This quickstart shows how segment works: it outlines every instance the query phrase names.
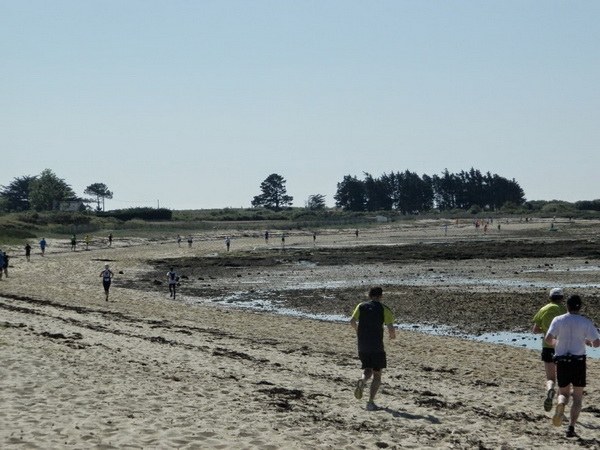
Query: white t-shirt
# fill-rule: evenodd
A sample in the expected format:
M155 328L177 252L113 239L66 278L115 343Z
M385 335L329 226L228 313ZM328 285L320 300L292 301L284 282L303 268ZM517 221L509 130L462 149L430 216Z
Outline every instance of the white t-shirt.
M175 272L168 271L170 272L167 272L167 277L170 285L171 284L175 284L177 283L177 279L176 274Z
M557 342L555 346L555 356L562 356L567 354L576 355L586 355L585 339L592 341L600 339L600 335L591 320L578 314L573 314L567 313L554 318L547 332L557 338Z

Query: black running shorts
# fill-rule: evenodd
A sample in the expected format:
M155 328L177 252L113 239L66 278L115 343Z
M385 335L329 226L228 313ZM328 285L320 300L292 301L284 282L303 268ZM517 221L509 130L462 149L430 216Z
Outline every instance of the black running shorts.
M557 361L557 376L558 386L562 388L571 384L576 387L586 387L586 360L581 360L579 361Z
M550 363L554 362L553 358L555 353L555 349L552 347L543 347L541 355L541 359L543 362Z
M372 369L373 371L378 372L387 367L386 354L385 352L359 352L359 357L361 361L362 365L362 369Z

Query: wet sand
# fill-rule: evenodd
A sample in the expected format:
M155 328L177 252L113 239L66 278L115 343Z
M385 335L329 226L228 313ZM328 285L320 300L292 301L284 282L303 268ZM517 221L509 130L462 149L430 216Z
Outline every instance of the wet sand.
M352 230L319 230L315 244L310 231L286 232L286 250L281 249L276 232L266 244L259 229L233 233L231 252L225 252L224 234L198 234L191 249L169 238L152 240L117 239L111 248L93 241L90 251L69 252L67 240L51 242L46 258L36 254L28 264L23 257L13 258L9 278L0 281L0 444L2 448L258 448L600 448L600 360L590 360L587 393L578 427L579 439L564 438L565 427L551 427L550 414L543 411L543 373L538 351L470 341L456 336L433 336L413 331L399 331L397 341L385 341L390 362L378 400L381 411L369 412L352 396L353 384L360 374L353 331L347 324L270 313L269 304L312 313L348 316L373 283L384 286L386 303L394 310L398 321L453 326L467 333L528 329L532 314L545 303L549 286L562 285L568 293L582 293L587 305L585 313L598 323L598 223L558 221L551 232L549 222L502 223L501 230L451 224L446 232L443 221L424 221L406 224L393 224L362 231L357 239ZM109 303L104 300L99 272L106 261L116 273ZM177 301L170 300L164 276L172 264L181 276Z

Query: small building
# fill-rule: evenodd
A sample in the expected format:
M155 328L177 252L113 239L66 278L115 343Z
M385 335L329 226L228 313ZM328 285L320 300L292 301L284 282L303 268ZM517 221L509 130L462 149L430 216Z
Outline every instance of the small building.
M76 212L85 211L87 208L86 204L83 201L79 200L69 200L71 201L66 201L60 202L59 206L59 210L61 211L70 212Z

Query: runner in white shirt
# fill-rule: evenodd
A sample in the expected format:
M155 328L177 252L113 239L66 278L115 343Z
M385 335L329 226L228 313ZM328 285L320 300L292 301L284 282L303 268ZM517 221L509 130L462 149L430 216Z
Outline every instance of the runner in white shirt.
M170 296L171 297L175 299L176 295L176 288L179 277L176 274L173 267L171 267L169 271L168 273L167 271L167 278L169 286Z
M572 394L573 400L567 433L567 437L576 437L575 426L582 408L583 391L586 385L586 345L594 347L600 347L600 334L590 319L580 315L582 301L579 295L572 295L567 301L567 307L568 313L555 317L551 323L544 340L555 347L555 360L557 364L557 378L559 389L558 403L552 420L553 426L561 426L565 408Z
M108 303L109 291L110 287L112 278L113 276L113 272L109 269L109 265L105 263L104 269L100 274L99 276L102 277L103 285L105 293L105 298Z

